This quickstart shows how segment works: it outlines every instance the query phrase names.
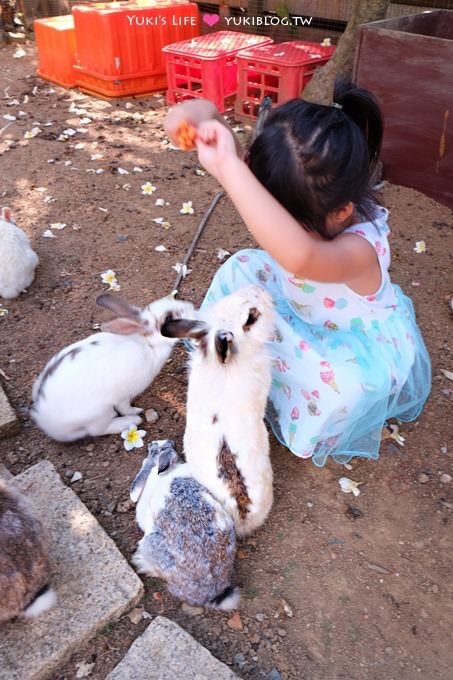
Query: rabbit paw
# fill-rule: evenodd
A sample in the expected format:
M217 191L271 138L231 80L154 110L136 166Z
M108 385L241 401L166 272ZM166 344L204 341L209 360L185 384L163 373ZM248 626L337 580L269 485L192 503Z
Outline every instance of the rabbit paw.
M143 408L137 407L132 406L128 400L121 402L115 406L116 411L122 416L137 415L143 412Z
M128 415L124 416L113 418L102 434L113 434L120 433L124 430L129 428L131 424L132 425L139 425L142 420L138 415ZM100 434L98 433L89 433L92 434Z

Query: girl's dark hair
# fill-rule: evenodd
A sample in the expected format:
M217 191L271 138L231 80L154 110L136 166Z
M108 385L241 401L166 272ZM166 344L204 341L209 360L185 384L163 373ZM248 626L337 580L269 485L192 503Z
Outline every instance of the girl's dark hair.
M383 118L377 102L371 93L345 81L337 81L333 100L342 107L313 104L300 99L294 99L274 109L267 118L263 130L251 146L249 153L249 167L256 177L289 212L309 230L317 232L328 240L334 236L327 232L325 225L327 214L351 201L358 212L371 221L375 215L375 201L370 185L370 178L379 156L383 132Z

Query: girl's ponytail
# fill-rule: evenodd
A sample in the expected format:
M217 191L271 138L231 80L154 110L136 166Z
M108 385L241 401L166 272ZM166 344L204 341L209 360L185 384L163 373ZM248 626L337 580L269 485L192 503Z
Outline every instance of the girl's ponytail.
M334 95L334 102L340 104L344 112L362 131L364 135L368 146L371 168L374 168L378 160L382 141L384 124L383 117L379 105L374 95L346 80L337 80L335 84Z

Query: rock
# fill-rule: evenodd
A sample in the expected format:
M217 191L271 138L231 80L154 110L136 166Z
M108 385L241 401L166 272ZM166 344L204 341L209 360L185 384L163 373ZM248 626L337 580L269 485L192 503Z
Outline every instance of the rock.
M147 628L143 634L133 643L125 657L107 677L106 680L169 680L175 678L182 680L239 680L237 676L224 664L213 657L210 652L206 649L175 623L159 615Z
M261 613L257 613L255 616L255 619L260 622L260 623L264 621L266 617L265 614Z
M127 512L134 507L134 503L129 499L126 499L126 500L117 504L116 509L117 512L122 514Z
M204 611L203 607L197 606L193 606L186 603L183 603L181 606L182 611L183 611L190 616L193 617L203 615Z
M240 616L238 612L236 612L227 622L228 627L229 627L234 630L241 631L243 630L243 625Z
M85 448L86 451L88 452L92 452L94 450L95 446L95 444L93 443L89 443Z
M450 483L452 479L452 478L449 474L445 473L443 473L440 477L441 484L442 483Z
M278 670L274 668L265 676L265 680L281 680L281 676Z
M4 391L0 383L0 439L15 435L20 431L20 423L13 409L10 404Z
M82 480L83 479L83 475L82 474L80 471L75 471L73 475L70 480L71 484Z
M159 414L153 409L151 408L146 410L144 414L145 416L146 421L151 424L155 423L159 418Z
M418 476L418 481L422 484L424 484L430 481L430 479L428 475L424 473L420 473Z
M438 586L435 584L433 584L431 588L431 591L435 594L437 594L439 590Z
M58 670L102 628L114 621L139 601L143 594L143 585L113 542L71 488L63 484L51 462L42 461L14 478L12 483L28 496L36 507L49 536L49 554L52 574L51 582L57 592L58 601L55 607L41 616L24 622L12 622L0 628L0 680L41 680L58 677Z
M72 478L75 473L75 471L69 468L65 470L64 475L66 477L70 479Z
M241 653L239 653L234 656L234 663L241 668L246 664L246 660L244 655Z
M285 629L279 628L277 630L277 634L281 637L286 637L287 633Z

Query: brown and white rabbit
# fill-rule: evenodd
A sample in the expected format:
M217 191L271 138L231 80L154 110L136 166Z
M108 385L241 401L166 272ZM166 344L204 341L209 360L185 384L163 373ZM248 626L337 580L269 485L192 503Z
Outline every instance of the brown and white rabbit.
M239 589L232 584L236 544L233 520L208 491L191 476L188 465L181 461L170 439L151 442L141 468L131 487L131 499L137 503L136 514L137 522L144 534L132 559L140 572L165 580L169 590L174 596L192 605L201 605L209 608L226 610L234 608L239 600Z
M32 249L28 237L13 221L10 208L5 207L1 208L0 226L0 298L11 299L16 297L31 284L34 278L35 269L39 261L38 255Z
M19 616L30 617L37 616L53 606L56 600L55 592L49 585L49 565L47 553L47 544L44 529L31 504L24 496L0 479L0 624Z
M49 361L34 384L31 415L37 426L50 437L58 441L70 442L88 436L97 436L122 432L133 424L138 425L141 421L139 414L143 409L131 406L131 400L146 389L158 374L169 357L175 342L160 335L160 328L165 320L193 314L192 304L167 298L157 300L141 310L106 292L97 298L97 303L115 313L117 318L101 325L103 332L94 334L63 349Z
M192 475L221 503L233 518L237 535L241 536L249 534L264 522L271 508L273 496L268 434L263 421L271 377L271 361L266 346L275 326L273 303L268 293L258 286L252 285L241 288L199 313L200 321L187 319L169 320L164 324L161 331L164 336L190 338L196 345L190 356L190 371L187 401L187 419L184 437L184 453Z

